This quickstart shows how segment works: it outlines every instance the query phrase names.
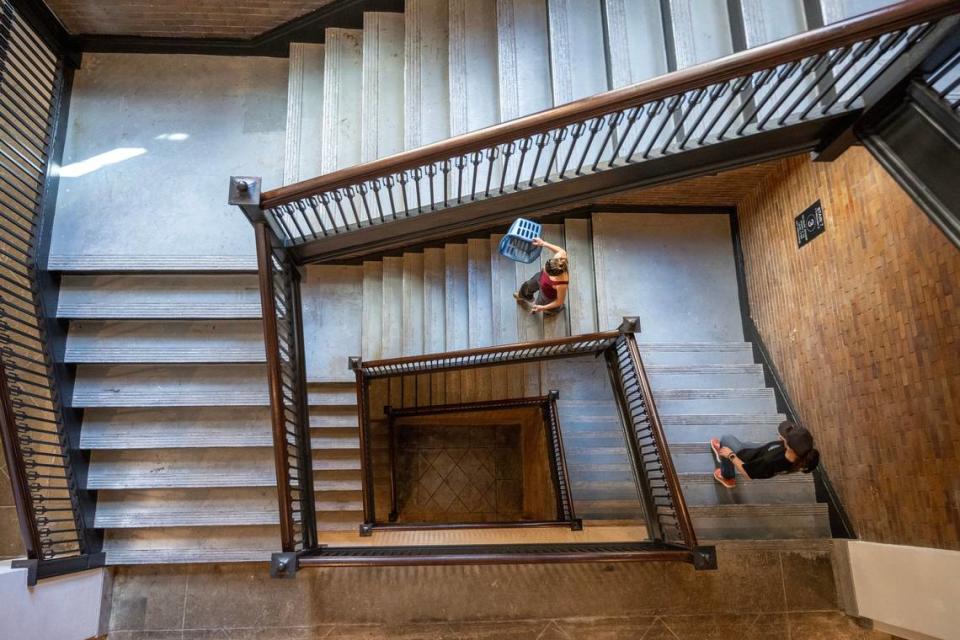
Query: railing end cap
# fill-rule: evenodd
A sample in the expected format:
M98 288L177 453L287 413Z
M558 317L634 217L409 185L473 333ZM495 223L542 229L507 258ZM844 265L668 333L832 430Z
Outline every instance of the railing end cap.
M635 316L624 316L621 324L618 328L618 330L621 334L628 333L638 333L641 331L639 317Z
M228 204L239 206L249 206L254 205L259 207L261 188L261 178L248 176L231 176L230 181L228 199Z
M361 357L357 356L348 357L348 368L353 371L359 371L362 367L362 361Z

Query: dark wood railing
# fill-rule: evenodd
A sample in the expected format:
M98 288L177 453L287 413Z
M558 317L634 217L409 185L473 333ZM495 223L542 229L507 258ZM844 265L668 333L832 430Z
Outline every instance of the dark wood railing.
M629 559L633 553L651 557L689 561L701 568L715 566L713 549L699 546L660 422L653 396L634 335L639 326L636 318L626 318L618 330L563 338L365 362L358 358L350 358L350 364L356 375L360 418L361 474L364 479L364 525L360 532L367 534L382 524L376 521L370 421L370 384L373 380L429 373L438 373L601 354L607 359L614 393L619 407L632 465L652 547L607 548L602 545L545 545L541 559L568 554L567 561L585 560L588 556ZM470 545L448 550L447 556L439 549L421 552L406 548L395 558L387 559L388 553L364 548L351 557L348 551L329 551L310 555L308 564L327 566L358 564L402 564L414 556L423 562L487 561L492 562L532 562L537 555L531 549L480 549ZM559 425L555 414L546 417L556 438L550 445L558 454L556 458L565 470L555 474L559 482L557 490L572 507L574 498L565 469ZM446 405L437 407L390 410L387 416L412 414L425 409L456 412L466 405ZM404 525L408 528L425 528L420 525Z
M616 344L605 352L616 398L631 451L634 474L647 516L647 523L653 539L692 548L698 547L696 537L662 427L648 379L633 332L633 327L629 327L621 335Z
M263 193L257 203L276 234L303 262L355 254L359 243L396 247L423 239L428 232L462 233L466 224L490 223L517 214L520 203L531 209L546 203L528 194L554 188L551 202L662 179L673 179L710 170L820 147L905 77L956 23L960 6L953 0L913 0L613 91L600 94L525 117ZM725 150L722 159L696 151L753 137L759 141ZM629 168L680 156L660 173ZM520 193L529 195L497 204L479 204ZM629 169L616 177L598 178L601 174ZM431 215L452 209L457 214ZM580 185L554 189L567 182Z
M63 55L38 36L8 0L0 2L0 138L0 374L0 434L26 558L13 564L29 568L28 581L102 565L101 537L93 528L93 498L83 487L87 461L76 444L78 421L62 395L62 368L57 365L49 329L52 323L40 260L46 208L56 189L50 187L49 176L54 163L61 105L68 74Z
M574 530L582 529L582 522L576 518L556 402L560 393L552 390L547 396L504 399L476 402L394 408L389 406L385 408L388 426L391 507L387 523L377 522L375 508L365 515L364 532L368 533L377 528L404 529L428 529L543 526L568 525ZM533 521L527 520L499 522L394 524L399 514L398 480L398 429L397 420L411 417L475 412L506 411L526 407L539 408L544 429L546 448L556 506L554 519ZM363 479L371 495L374 481L371 469L367 466ZM361 423L360 428L365 431L363 443L370 443L369 423Z

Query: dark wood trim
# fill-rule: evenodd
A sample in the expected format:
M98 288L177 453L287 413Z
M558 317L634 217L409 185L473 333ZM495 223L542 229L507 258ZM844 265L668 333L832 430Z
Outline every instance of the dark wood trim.
M390 531L452 530L521 528L535 528L560 527L569 528L572 523L568 520L559 520L500 521L490 522L425 523L409 522L411 523L381 522L374 523L370 528L374 531Z
M956 179L960 172L960 120L935 93L919 81L914 81L908 88L906 98L881 119L864 125L859 132L864 144L874 157L954 245L960 249L960 182Z
M69 69L79 68L81 61L81 52L76 43L60 21L43 0L10 0L16 11L43 41L57 54L64 57L66 65Z
M275 294L272 273L272 262L273 242L272 233L264 221L253 223L257 252L262 323L266 358L266 364L270 401L274 459L277 484L281 545L284 552L296 551L294 540L293 517L291 506L290 481L283 390L281 363L279 359L279 341L275 302Z
M325 41L324 29L334 27L362 29L364 12L370 11L389 12L403 12L405 0L335 0L329 4L251 38L198 38L152 37L125 35L81 34L74 36L73 40L78 48L86 52L167 54L186 54L242 56L288 57L290 42L321 43Z
M586 98L497 125L451 138L263 193L260 204L265 209L292 202L314 194L353 185L359 182L487 148L610 113L733 79L841 46L845 46L901 28L946 17L959 11L955 0L916 0L883 8L876 11L734 54L629 86Z
M577 544L473 545L420 547L359 547L321 548L315 553L299 556L299 567L449 565L461 565L557 563L662 561L695 563L697 554L707 552L710 548L692 550L659 543L624 543L596 544Z

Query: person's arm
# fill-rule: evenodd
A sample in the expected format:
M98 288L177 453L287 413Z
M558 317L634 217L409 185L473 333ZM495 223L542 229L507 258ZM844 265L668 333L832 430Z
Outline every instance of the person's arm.
M555 285L557 293L557 298L546 305L534 305L530 308L532 312L542 312L559 307L564 304L565 299L567 292L567 284L562 285Z
M532 242L533 245L536 246L544 247L553 252L555 257L559 257L563 258L567 257L566 251L562 248L546 241L541 238L535 238Z
M745 469L743 461L728 447L724 447L720 449L720 455L725 457L733 463L735 467L742 475L748 479L752 479Z

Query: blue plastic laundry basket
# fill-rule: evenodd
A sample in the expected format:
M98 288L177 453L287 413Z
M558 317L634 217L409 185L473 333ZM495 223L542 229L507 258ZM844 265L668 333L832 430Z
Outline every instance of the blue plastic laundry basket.
M518 218L512 224L506 235L502 239L499 245L499 253L508 259L524 263L531 263L539 258L542 248L533 245L532 240L540 236L541 230L541 224L522 218Z

